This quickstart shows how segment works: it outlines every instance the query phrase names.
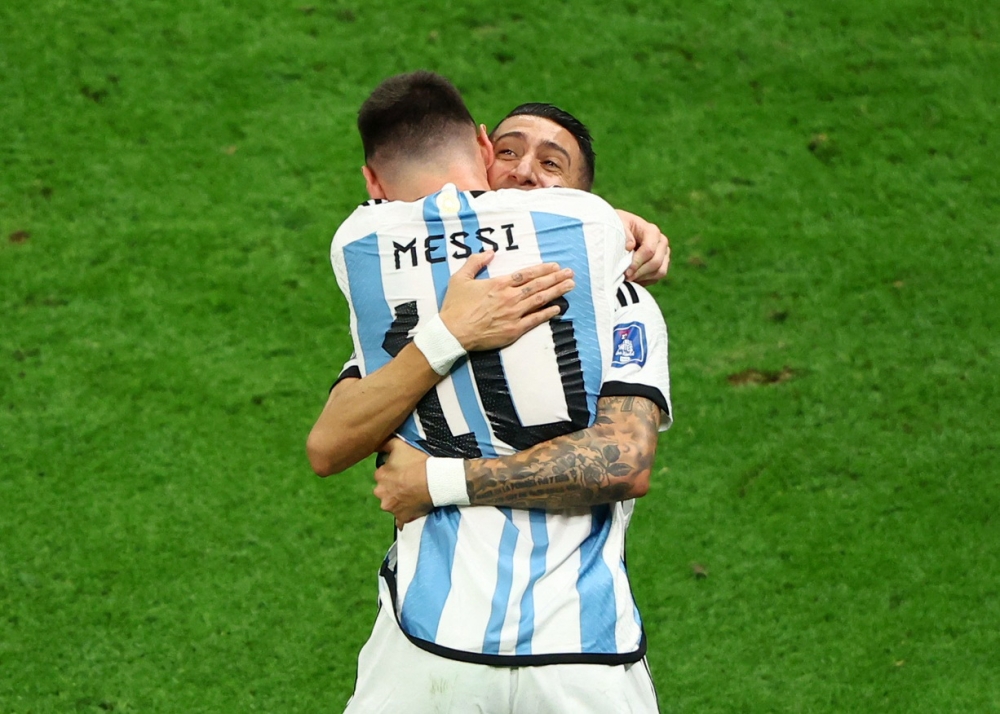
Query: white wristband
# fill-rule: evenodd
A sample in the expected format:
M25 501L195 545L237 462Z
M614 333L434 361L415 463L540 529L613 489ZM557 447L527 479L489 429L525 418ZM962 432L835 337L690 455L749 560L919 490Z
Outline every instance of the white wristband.
M451 458L429 457L426 462L426 476L428 489L434 506L439 507L451 505L470 505L466 484L464 459L458 458Z
M414 338L413 342L423 354L434 371L440 375L446 375L457 360L466 355L466 351L442 321L440 315L436 314L420 330Z

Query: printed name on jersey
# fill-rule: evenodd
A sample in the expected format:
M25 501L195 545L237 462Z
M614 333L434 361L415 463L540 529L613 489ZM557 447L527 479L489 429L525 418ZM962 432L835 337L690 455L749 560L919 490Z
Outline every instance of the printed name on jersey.
M416 237L404 244L393 241L393 253L395 269L399 270L405 267L418 267L420 256L429 264L446 262L448 246L455 248L451 253L451 257L458 260L468 258L473 252L473 248L464 241L471 236L467 231L458 231L447 236L443 234L429 235L421 239ZM502 251L513 251L519 249L514 236L515 224L510 223L501 225L499 229L489 226L482 226L475 231L475 236L483 245L479 252L491 249L498 253L501 249L501 244L492 238L493 234L504 234L496 236L503 242ZM418 242L422 249L418 250Z
M645 364L647 355L647 346L645 326L640 322L631 322L631 323L616 325L614 332L613 355L612 365L616 367L622 367L629 364L635 364L641 367Z

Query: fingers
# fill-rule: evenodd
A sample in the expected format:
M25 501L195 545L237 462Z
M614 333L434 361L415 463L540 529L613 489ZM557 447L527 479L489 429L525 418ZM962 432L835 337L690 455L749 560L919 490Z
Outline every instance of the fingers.
M626 243L625 247L627 251L631 251L635 249L636 245L635 228L638 216L617 208L616 212L622 221L625 233Z
M664 277L668 270L670 253L668 237L660 235L662 239L657 243L656 248L651 258L635 272L631 279L641 285L649 285L658 281Z
M524 300L536 296L532 301L540 306L570 291L575 285L573 279L573 270L566 268L543 274L530 280L517 283L512 280L511 286L518 289L517 301ZM540 294L545 299L536 299Z
M650 245L651 241L644 241L635 250L632 257L632 262L629 268L626 272L626 277L631 280L635 280L637 275L646 267L655 254L655 245Z
M549 304L568 293L575 288L575 282L571 277L567 277L558 279L553 276L547 276L546 278L537 280L530 286L523 286L521 299L525 310L533 312ZM567 271L571 275L571 271Z
M381 510L399 516L395 512L399 507L399 500L392 495L392 491L380 482L373 491L373 495L379 500Z
M463 266L455 273L453 277L461 276L466 279L474 279L493 259L495 255L495 251L489 250L482 253L475 253L468 258Z
M575 286L572 269L562 268L556 263L546 263L528 266L511 273L483 280L470 279L471 274L483 262L480 258L473 262L471 256L464 267L451 278L440 312L441 319L459 342L468 351L501 348L510 344L523 334L519 322L524 316L538 310L572 290Z
M518 325L520 334L523 334L538 326L547 322L559 316L561 309L557 306L550 306L543 309L532 312L523 317Z
M391 435L375 450L379 453L385 453L388 457L399 444L404 443L397 437Z
M543 263L518 270L510 275L511 286L519 287L539 278L553 274L560 271L560 266L556 263Z
M563 279L547 288L541 290L521 302L525 311L518 323L518 334L523 334L535 327L559 316L561 309L558 305L552 305L555 301L575 288L575 281L571 279Z
M668 239L657 226L633 214L619 210L618 214L621 218L627 234L627 243L634 239L635 246L631 265L625 274L626 279L645 284L655 281L665 276L668 264L669 246Z
M508 288L507 307L503 312L507 315L504 329L498 333L504 336L497 346L504 346L511 343L530 330L558 316L562 309L553 303L574 289L573 271L569 269L560 269L555 272L547 273L517 287L512 286Z

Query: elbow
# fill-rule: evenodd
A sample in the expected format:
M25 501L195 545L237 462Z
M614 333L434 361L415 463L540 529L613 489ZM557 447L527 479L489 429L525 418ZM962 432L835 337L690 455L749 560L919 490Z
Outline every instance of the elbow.
M628 498L639 498L644 497L648 493L650 485L650 479L651 469L646 468L634 474L631 480Z
M316 454L307 449L307 454L311 468L317 476L324 478L338 472L337 471L331 460L321 455Z
M656 442L653 438L646 443L631 444L628 453L628 458L623 461L628 464L628 468L623 468L622 483L627 494L624 498L631 499L645 497L650 490L652 472L656 453Z
M320 477L325 477L342 472L350 464L344 464L334 456L338 451L335 446L325 443L314 434L310 434L306 444L306 452L312 470Z
M636 439L631 445L630 471L628 475L629 489L629 498L640 498L646 496L650 490L652 472L656 457L658 432L651 428L645 439Z
M600 442L600 451L606 460L605 468L611 476L611 481L615 501L645 497L649 491L657 444L655 430L647 439L637 439L623 432L617 432L604 442Z

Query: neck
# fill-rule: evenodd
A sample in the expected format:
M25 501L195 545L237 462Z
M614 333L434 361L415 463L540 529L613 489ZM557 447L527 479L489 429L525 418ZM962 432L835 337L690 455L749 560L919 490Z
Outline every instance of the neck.
M388 185L383 184L388 199L412 202L435 193L449 183L454 184L459 191L490 190L485 167L459 163L453 163L440 170L431 168L414 172Z

